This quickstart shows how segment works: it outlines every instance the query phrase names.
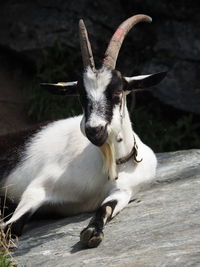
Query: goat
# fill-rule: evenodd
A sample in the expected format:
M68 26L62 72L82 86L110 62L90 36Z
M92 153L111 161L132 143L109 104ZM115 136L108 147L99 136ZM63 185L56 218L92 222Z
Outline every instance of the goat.
M6 172L1 183L3 193L7 187L7 195L17 206L12 216L3 224L5 228L12 225L14 234L20 235L25 223L39 208L42 213L50 210L65 216L88 212L96 212L89 224L80 234L80 240L86 247L97 247L103 239L103 229L106 223L118 213L133 199L141 184L151 180L155 174L157 161L154 152L140 140L137 134L133 131L126 103L126 96L132 91L152 86L160 82L165 77L166 72L130 77L124 77L115 67L119 51L125 36L133 26L140 22L151 22L151 17L144 15L134 15L122 23L111 38L100 69L96 69L89 39L83 20L79 21L80 42L84 69L83 76L78 82L51 84L42 84L55 94L79 94L83 110L83 115L52 122L31 134L19 151L16 146L15 150L21 153L13 153L12 157L18 156L18 163Z

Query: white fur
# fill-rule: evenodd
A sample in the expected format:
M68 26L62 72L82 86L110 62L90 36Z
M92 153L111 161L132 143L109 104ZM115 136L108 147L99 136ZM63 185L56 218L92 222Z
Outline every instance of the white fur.
M104 94L103 94L112 77L111 71L106 68L101 68L98 72L94 73L91 69L89 66L84 74L84 84L87 94L88 98L90 99L93 104L93 111L87 122L87 124L91 127L95 127L99 125L104 126L105 126L106 122L101 115L104 115L105 111L105 98Z
M136 80L142 80L151 76L153 75L151 74L149 75L141 75L130 77L124 77L128 83L129 82Z
M94 73L91 69L89 66L84 74L84 78L83 76L85 88L87 92L88 97L97 102L102 100L103 94L112 77L111 69L110 71L109 69L102 67L98 72Z
M80 132L80 122L84 133L84 117L79 116L54 122L50 124L34 136L27 145L22 161L6 178L4 182L4 186L8 186L8 196L19 204L13 215L7 224L11 223L15 221L28 211L32 213L42 206L61 213L65 215L95 211L101 204L111 200L117 200L117 205L113 213L113 216L125 207L138 190L140 184L150 180L154 177L156 168L156 159L155 155L150 148L143 144L137 135L133 132L127 109L125 104L122 120L118 105L114 110L113 119L108 129L109 133L108 141L113 143L116 159L125 156L132 150L134 142L134 135L138 146L138 157L143 159L141 163L135 163L132 158L127 163L117 166L118 180L114 181L109 181L107 175L103 169L103 160L99 148L90 143L86 137ZM100 99L103 91L111 79L110 73L106 70L102 69L97 76L89 71L84 76L84 81L88 90L88 94L96 100ZM121 142L116 142L119 135L124 140Z

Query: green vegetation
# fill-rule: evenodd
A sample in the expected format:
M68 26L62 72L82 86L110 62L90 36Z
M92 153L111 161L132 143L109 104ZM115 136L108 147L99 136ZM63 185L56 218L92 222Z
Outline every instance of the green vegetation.
M200 140L197 133L200 132L200 128L199 117L193 114L179 111L171 107L162 104L149 93L137 93L137 106L131 113L131 117L135 131L139 134L143 141L153 148L154 151L158 152L169 151L193 148L200 148ZM43 51L40 62L37 67L35 77L32 82L28 91L30 98L29 104L27 108L30 116L37 121L53 120L67 117L79 114L81 113L81 107L77 97L67 97L51 95L43 90L39 84L42 82L52 82L77 80L78 76L82 68L81 55L72 49L64 47L57 43L53 48Z
M200 148L200 142L198 134L200 131L200 123L196 120L196 116L190 113L183 114L178 116L174 116L170 113L171 117L167 117L163 114L156 116L155 111L153 111L148 107L143 107L135 109L134 114L132 115L135 127L134 128L139 135L145 143L149 145L154 151L159 152L163 152L179 150L195 148Z
M12 239L11 240L10 232L9 228L8 230L5 234L4 232L0 226L0 267L12 267L17 266L13 264L13 260L14 261L10 253L10 248L14 246L15 246ZM1 215L0 218L1 220Z
M0 223L0 267L15 267L16 265L14 262L14 260L11 254L11 248L15 248L16 246L13 239L11 237L10 227L4 232L3 228L2 230L2 226ZM0 222L2 222L4 218L6 218L7 217L6 212L7 207L6 205L6 201L1 198L0 201ZM5 198L6 200L7 191L6 189Z
M11 257L10 256L5 254L4 252L0 252L0 267L12 267L13 265L11 259Z

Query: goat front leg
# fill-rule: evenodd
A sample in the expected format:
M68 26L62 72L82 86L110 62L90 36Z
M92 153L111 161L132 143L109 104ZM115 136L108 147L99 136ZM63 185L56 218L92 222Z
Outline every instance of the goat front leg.
M127 190L120 190L118 189L105 199L99 209L97 210L95 215L91 220L88 226L84 229L82 231L80 234L80 240L83 245L92 248L96 247L100 244L104 237L103 231L105 224L109 221L126 206L129 202L131 198L131 191Z

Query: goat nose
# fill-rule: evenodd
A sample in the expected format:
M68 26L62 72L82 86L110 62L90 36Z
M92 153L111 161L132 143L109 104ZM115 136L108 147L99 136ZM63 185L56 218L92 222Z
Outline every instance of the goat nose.
M86 133L87 134L91 136L92 135L93 136L97 136L95 135L101 134L104 129L104 126L100 125L100 126L91 127L86 125L85 129Z
M101 146L105 143L108 136L107 127L107 125L104 126L100 125L94 127L88 126L90 125L86 123L85 128L85 133L90 142L97 146Z

